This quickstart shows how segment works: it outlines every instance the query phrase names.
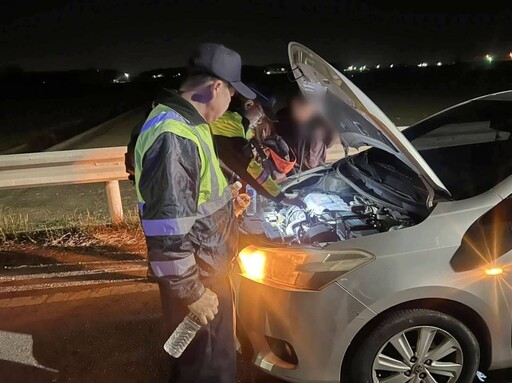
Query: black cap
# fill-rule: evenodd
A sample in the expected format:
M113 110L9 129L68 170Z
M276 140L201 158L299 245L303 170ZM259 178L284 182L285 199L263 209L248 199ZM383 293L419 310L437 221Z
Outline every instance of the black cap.
M253 99L257 96L251 89L241 82L241 70L242 66L240 54L220 44L204 43L199 45L192 55L189 62L189 66L191 70L199 69L211 74L218 78L227 82L240 94L248 99Z
M277 121L277 118L274 112L274 108L276 101L275 97L268 96L257 90L255 87L251 86L250 89L254 92L256 96L254 101L260 104L266 117L272 121Z

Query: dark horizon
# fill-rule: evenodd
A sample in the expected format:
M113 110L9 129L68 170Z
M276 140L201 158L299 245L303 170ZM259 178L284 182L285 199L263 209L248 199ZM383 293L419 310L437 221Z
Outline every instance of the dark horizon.
M512 23L512 5L504 5L497 1L490 0L482 4L465 4L463 12L454 4L433 0L428 3L383 4L375 0L327 0L316 3L300 0L294 2L265 0L249 1L241 4L230 1L174 0L172 4L146 0L94 0L86 3L78 0L54 0L43 3L28 4L11 1L2 3L0 15L0 50L4 59L1 65L18 65L27 71L56 71L93 68L112 68L131 73L136 73L158 68L180 67L186 65L186 58L195 45L204 41L220 42L240 52L245 65L262 65L287 62L287 43L292 40L303 43L330 61L348 63L355 65L373 65L390 63L413 64L420 62L448 62L474 60L490 53L504 58L512 49L512 34L508 28Z

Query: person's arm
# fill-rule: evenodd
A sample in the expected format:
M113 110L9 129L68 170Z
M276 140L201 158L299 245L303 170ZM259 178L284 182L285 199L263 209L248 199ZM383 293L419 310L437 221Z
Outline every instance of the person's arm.
M197 215L197 209L200 173L200 160L196 144L191 141L170 133L163 133L158 137L144 156L139 184L140 193L145 203L142 210L142 225L147 239L149 265L153 273L161 283L167 284L174 295L188 305L198 301L205 292L205 288L199 279L199 271L195 260L194 249L188 234L195 222Z
M326 148L330 148L334 144L336 136L335 133L331 127L327 125L326 125L323 127L324 131L324 141Z
M254 188L261 195L276 202L281 202L285 197L280 187L257 161L249 157L244 154L244 148L248 143L246 139L241 137L229 137L218 135L213 135L219 152L219 157L225 165L234 172L244 181Z

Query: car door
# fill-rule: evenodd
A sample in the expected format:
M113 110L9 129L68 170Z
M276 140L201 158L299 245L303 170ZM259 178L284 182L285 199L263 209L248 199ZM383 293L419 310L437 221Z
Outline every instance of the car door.
M451 192L454 199L461 200L473 197L492 189L502 200L472 223L462 237L461 244L450 261L451 266L456 273L487 267L489 278L494 278L495 300L502 303L496 310L500 317L496 323L508 323L508 328L512 328L512 130L512 101L491 96L471 101L449 109L406 129L404 134L436 173ZM512 349L512 335L509 348L507 355Z

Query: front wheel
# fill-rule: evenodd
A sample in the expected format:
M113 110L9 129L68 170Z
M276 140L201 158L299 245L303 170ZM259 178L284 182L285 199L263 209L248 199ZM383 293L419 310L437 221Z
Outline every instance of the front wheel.
M372 330L366 339L358 346L351 364L351 382L358 383L468 383L472 382L476 374L480 359L480 352L479 345L474 335L463 323L448 315L436 311L421 309L396 311L386 316L378 326Z

